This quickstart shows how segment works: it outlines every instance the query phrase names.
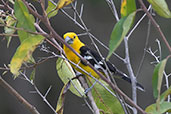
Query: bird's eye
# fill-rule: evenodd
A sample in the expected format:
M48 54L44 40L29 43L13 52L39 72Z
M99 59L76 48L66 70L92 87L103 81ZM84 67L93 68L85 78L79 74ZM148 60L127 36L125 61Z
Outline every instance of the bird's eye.
M77 36L72 37L75 39L76 37Z

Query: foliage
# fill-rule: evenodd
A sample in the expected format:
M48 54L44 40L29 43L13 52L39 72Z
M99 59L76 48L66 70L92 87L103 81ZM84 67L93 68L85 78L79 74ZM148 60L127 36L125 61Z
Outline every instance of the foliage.
M53 28L49 18L55 18L56 15L60 15L60 11L66 15L77 25L86 32L92 41L96 48L93 38L94 38L87 28L82 18L83 8L83 4L81 7L79 13L76 7L77 5L77 1L71 0L59 0L57 4L53 0L48 0L47 8L43 1L36 0L32 2L40 3L43 13L41 14L38 13L36 7L32 4L24 0L9 0L10 5L4 1L4 5L1 5L5 10L0 10L0 23L4 28L4 33L0 34L3 35L7 41L7 48L12 40L13 36L17 36L20 42L20 43L12 57L9 66L4 68L6 70L4 74L9 71L14 75L14 79L22 75L24 79L31 83L37 92L51 109L54 113L63 114L64 110L65 100L67 91L71 91L76 96L85 100L87 98L93 103L90 105L96 105L99 110L104 113L115 114L124 114L128 107L129 106L135 114L137 110L151 114L159 114L167 112L171 112L171 104L168 99L171 93L171 86L169 87L161 94L161 89L163 81L163 77L165 72L165 68L168 60L171 56L169 55L160 62L153 52L149 51L150 54L156 58L157 65L155 66L153 75L152 79L153 93L156 103L149 105L145 110L139 110L141 109L137 103L132 100L130 101L128 96L124 94L110 78L110 72L106 71L106 77L99 79L92 78L90 73L88 78L87 76L86 80L89 86L93 85L92 90L90 89L92 96L86 96L84 84L82 81L78 80L79 77L75 74L75 70L71 67L72 61L67 60L63 51L61 44L66 45L64 41ZM36 70L36 66L40 64L46 60L38 61L33 58L33 54L35 51L45 40L52 46L56 48L59 53L51 52L47 49L41 49L46 52L52 54L53 58L58 57L56 63L56 70L60 79L64 84L62 89L58 98L56 109L52 107L46 98L49 91L44 96L37 88L35 82ZM109 47L109 51L106 60L108 60L119 46L124 39L128 39L127 34L131 31L133 26L135 22L135 16L139 13L136 4L136 0L122 0L120 12L121 18L117 20L117 12L114 6L113 1L106 0L109 6L113 11L116 18L117 22L114 26L112 31L110 35ZM155 12L162 17L167 18L171 18L171 13L165 0L148 0ZM71 16L63 10L65 6L69 6L68 10L73 11L74 17ZM30 67L34 70L30 73L30 78L25 77L25 73ZM119 56L120 59L127 64L131 65L130 61L126 61L126 59ZM42 25L45 26L48 32L45 32L41 27ZM170 46L166 45L170 53ZM135 74L128 69L129 73ZM168 43L165 39L164 41L166 44ZM167 80L169 76L165 76ZM155 24L154 20L150 20L154 23ZM6 7L8 10L10 11L6 11ZM50 57L47 57L47 61ZM78 67L80 65L74 65ZM162 31L159 32L162 34ZM12 9L11 4L13 7Z

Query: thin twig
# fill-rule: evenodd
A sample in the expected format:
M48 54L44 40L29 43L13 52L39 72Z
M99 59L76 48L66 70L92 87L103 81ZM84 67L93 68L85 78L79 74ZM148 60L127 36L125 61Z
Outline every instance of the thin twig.
M63 13L76 24L83 30L84 30L86 29L73 18L62 9L61 8L62 13ZM106 46L98 39L90 32L89 33L89 35L101 45L106 49L108 50L110 49ZM116 57L123 61L125 60L117 54L115 53L113 53ZM88 34L86 31L85 35L87 35ZM52 3L53 3L53 2L52 1ZM54 4L55 4L55 3L54 2Z
M161 47L160 42L157 38L156 40L157 44L158 44L159 54L159 59L161 62L162 56Z
M7 34L3 33L1 34L0 32L0 36L7 36L18 37L18 35L16 34Z
M37 23L34 24L35 26L40 32L43 33L45 37L47 37L45 40L48 41L52 45L57 48L60 52L63 51L62 47L56 41L54 38L51 38L51 36L47 34L45 31L43 31L43 29ZM49 39L47 39L49 36L50 40ZM52 42L50 40L52 40ZM52 43L52 42L54 42Z
M23 28L18 28L13 26L9 26L5 24L0 24L0 26L5 27L7 27L15 30L19 30L27 32L31 34L39 35L43 35L43 34L36 32L32 32L34 31L27 30Z
M111 88L115 91L116 89L116 93L117 92L127 101L138 110L143 114L146 114L146 112L141 109L138 105L134 104L134 102L128 97L127 96L127 95L122 92L118 87L113 84L114 83L109 82L107 78L101 77L102 74L98 74L102 79L103 80L107 83L108 83ZM116 97L115 93L114 95L113 92L109 91L111 90L109 89L105 86L97 79L95 77L88 73L83 69L71 61L68 62L70 62L74 65L76 66L82 71L88 75L96 81L98 81L96 82L103 86L106 90L114 96ZM96 73L99 72L94 69L93 68L92 66L92 68Z
M116 20L119 21L119 17L114 3L113 0L105 0L111 9L111 12L112 10L114 17L115 15Z
M0 71L1 70L9 71L11 69L3 68L5 67L0 67Z
M143 65L145 59L146 53L147 48L149 39L150 37L149 38L150 34L151 26L151 21L149 20L148 22L147 33L145 45L143 54L141 59L140 64L137 71L136 76L137 78Z
M71 61L65 58L65 60L69 61L69 62L78 68L82 71L93 79L103 87L112 95L115 97L117 96L108 88L96 78L89 73L87 72L78 65Z
M37 109L33 106L25 99L14 89L4 80L3 80L1 76L0 77L0 85L4 88L13 96L28 110L33 114L40 114Z
M160 28L160 27L157 22L156 22L152 16L148 11L143 1L142 0L138 0L142 7L142 8L149 18L156 29L159 33L162 39L166 45L170 53L171 53L171 48L168 42L161 29Z
M90 32L91 37L104 47L105 49L109 50L109 48L105 45L97 38L91 33ZM117 54L113 52L113 56L114 55L120 60L123 62L124 62L124 59Z
M94 70L100 77L100 78L110 85L110 87L114 90L115 90L122 96L133 106L137 108L141 113L145 114L147 113L143 110L137 105L125 94L117 87L106 78L98 71L86 60L79 54L68 44L64 41L64 39L59 36L47 21L46 19L45 19L41 16L35 12L33 12L33 11L25 0L22 0L27 7L30 12L31 13L35 16L38 15L37 17L42 21L49 30L50 32L51 30L52 36L52 37L56 38L56 39L65 45L75 54L80 58L80 60L87 64L90 68Z
M79 19L81 22L81 23L83 26L85 30L85 31L88 35L92 43L96 49L98 53L101 57L102 59L103 57L98 47L94 41L94 39L93 39L91 34L88 29L82 18L79 14L76 8L76 4L75 7L72 3L72 8L73 8L75 13L76 13L79 18ZM109 69L105 61L103 61L105 65L105 66L107 69L107 71L103 69L102 70L104 71L105 75L110 82L111 78L109 77L112 77L112 74ZM116 91L116 96L120 102L122 106L126 113L126 108L125 107L126 105L124 103L124 99L122 99L122 96L121 98L117 92ZM112 79L112 84L113 82L116 87L117 85L115 81L113 77ZM94 60L96 61L95 58ZM96 63L98 63L97 61Z
M127 36L129 38L138 26L146 16L146 12L139 20L131 30ZM151 4L148 8L148 12L151 8Z
M13 12L13 9L3 0L1 0L5 7L7 9L12 12Z
M53 108L51 104L47 101L46 97L49 92L49 88L47 91L44 96L43 94L42 94L37 87L33 82L33 81L30 80L25 74L25 73L20 72L20 73L24 78L24 79L30 83L32 85L33 85L34 88L37 93L43 100L51 109L55 114L57 114L56 110ZM51 87L50 86L50 88L51 88Z
M35 25L41 32L45 33L36 23ZM63 50L62 49L62 48L59 49L59 45L57 45L58 49L60 50L62 50L61 52L63 52ZM52 41L56 44L57 44L56 40L53 39ZM100 114L98 113L97 112L99 111L97 111L98 107L95 112L97 113L97 114ZM46 15L46 13L43 14ZM48 20L47 18L46 21ZM48 22L50 25L49 21ZM52 39L52 38L51 37L51 39ZM90 99L90 96L89 97ZM93 104L93 106L94 106L94 105Z
M81 23L83 26L87 34L87 33L93 45L93 44L99 55L100 55L101 58L104 58L102 55L98 47L91 36L87 27L83 20L82 17L79 15L78 11L77 12L76 5L75 6L72 4L72 7L74 9L74 11L79 18L79 19L81 21ZM110 79L108 73L105 73L106 76L107 76L108 79ZM106 65L106 63L105 63L105 66L109 72L111 72L108 69L107 65ZM94 59L96 61L97 64L99 63ZM104 69L102 69L104 71ZM105 61L104 61L105 62ZM111 74L111 73L110 74ZM116 83L115 84L116 84Z
M159 55L159 57L155 55L157 54L155 54L156 52L153 52L150 47L148 50L146 50L149 54L155 58L155 63L157 63L155 64L160 63L160 58L161 55ZM165 71L163 73L165 77L166 88L169 89L170 84L169 83L169 75L167 75ZM171 95L168 95L167 100L169 103L170 101ZM162 48L159 46L161 46L159 41L158 44L159 50ZM171 57L171 56L170 54L167 58ZM160 54L160 52L158 53Z
M131 66L129 54L128 45L128 39L132 33L141 21L141 19L134 27L128 35L128 36L124 38L125 48L125 57L124 62L125 62L130 76L132 84L132 98L134 103L137 104L137 100L136 85L136 78L133 72L133 70ZM133 113L136 114L137 114L137 109L135 108L133 108ZM118 22L119 20L116 16L118 15L114 14L117 20ZM111 4L111 2L108 2L108 4ZM144 18L143 16L142 20ZM112 1L113 3L113 0Z
M91 92L89 91L87 94L88 99L89 98L93 111L92 109L93 113L94 114L100 114L99 111L99 110L95 102ZM88 88L88 84L86 83L84 78L83 77L79 77L80 82L81 82L83 87L85 88L83 89L87 89ZM89 108L91 109L90 106Z

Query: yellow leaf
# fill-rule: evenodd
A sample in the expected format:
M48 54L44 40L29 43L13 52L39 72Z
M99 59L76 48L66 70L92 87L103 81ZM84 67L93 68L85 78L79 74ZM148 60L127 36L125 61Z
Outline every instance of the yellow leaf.
M56 10L57 8L57 10L62 8L68 5L75 0L59 0L57 4Z
M127 16L133 12L136 11L136 2L135 1L137 0L122 0L120 12L121 13L121 17L123 17Z
M10 63L10 69L11 73L15 75L16 76L20 75L19 74L19 70L23 62L24 62L30 59L31 56L36 47L36 46L40 44L44 38L43 36L39 35L29 35L29 38L25 39L17 49Z
M125 0L123 0L121 4L121 8L120 12L122 16L126 16L127 14L127 8L126 10L127 1Z
M57 102L56 112L59 114L63 114L64 106L64 102L66 93L70 87L70 81L68 81L63 87L61 91L60 95Z

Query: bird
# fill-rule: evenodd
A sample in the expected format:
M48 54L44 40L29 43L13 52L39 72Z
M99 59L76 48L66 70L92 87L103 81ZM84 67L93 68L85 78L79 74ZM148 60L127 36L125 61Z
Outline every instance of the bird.
M100 56L98 52L90 48L82 42L80 40L78 36L75 32L68 32L63 35L64 41L68 44L79 54L85 59L96 69L101 73L104 75L106 75L105 74L104 70L108 69L105 67L107 66L109 70L112 74L112 76L113 76L120 79L124 80L130 83L131 83L131 79L124 73L116 68L115 65L110 62L105 60L104 58ZM98 79L100 78L98 74L83 61L72 51L64 44L63 47L63 49L68 60L69 60L76 64L76 65L71 64L72 67L77 71L85 75L87 75L87 73L83 72L77 65L93 76ZM137 82L136 81L136 86L139 90L144 91L144 87L140 84Z

